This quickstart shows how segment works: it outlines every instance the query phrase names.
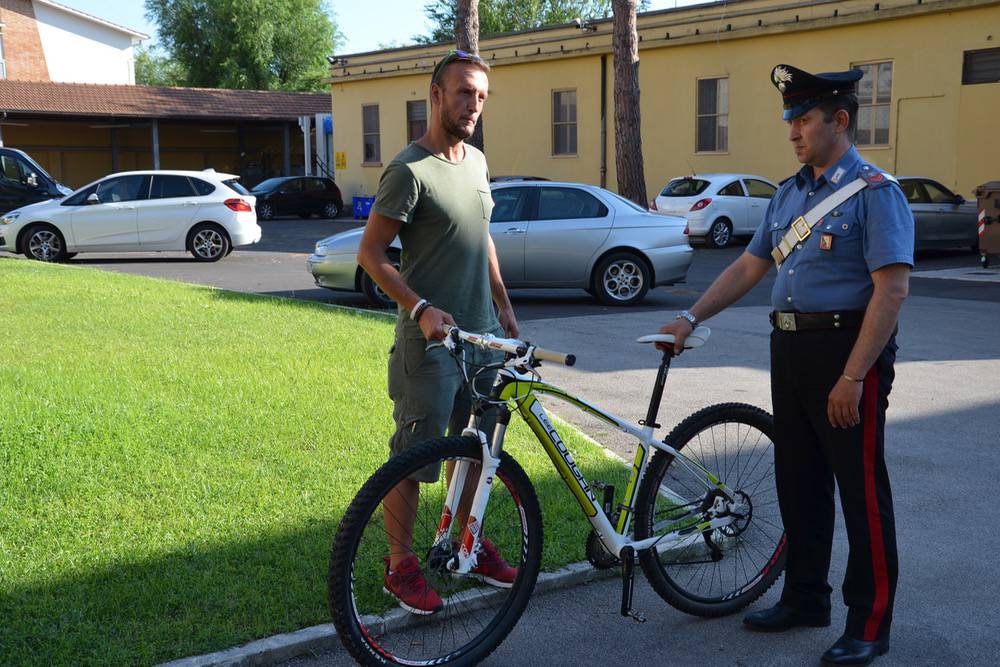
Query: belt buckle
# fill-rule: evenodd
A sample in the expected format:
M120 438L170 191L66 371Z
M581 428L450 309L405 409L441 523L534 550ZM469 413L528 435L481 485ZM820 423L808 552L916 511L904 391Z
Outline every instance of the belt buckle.
M801 216L792 222L791 227L800 243L806 240L811 234L811 229L804 217Z
M795 314L788 312L776 312L778 328L784 331L796 331L796 327Z

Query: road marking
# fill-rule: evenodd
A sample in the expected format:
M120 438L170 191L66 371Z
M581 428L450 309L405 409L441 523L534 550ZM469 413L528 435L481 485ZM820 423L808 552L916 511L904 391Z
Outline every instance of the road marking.
M965 267L961 268L947 269L914 272L911 277L918 278L923 278L957 280L983 282L1000 282L1000 269L985 269L978 267Z

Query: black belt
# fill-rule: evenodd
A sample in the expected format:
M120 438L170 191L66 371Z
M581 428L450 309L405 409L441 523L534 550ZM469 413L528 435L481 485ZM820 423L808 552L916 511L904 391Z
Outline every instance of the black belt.
M845 311L810 313L772 311L769 315L770 321L774 328L783 331L794 331L836 329L859 329L864 317L864 311Z

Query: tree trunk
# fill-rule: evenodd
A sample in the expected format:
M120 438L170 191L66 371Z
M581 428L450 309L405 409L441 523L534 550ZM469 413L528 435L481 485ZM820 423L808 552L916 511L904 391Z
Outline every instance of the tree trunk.
M614 101L616 165L619 194L643 207L647 206L641 139L638 39L636 29L637 0L613 0Z
M470 53L478 55L479 30L478 7L478 0L458 0L454 32L457 49ZM484 152L483 117L480 115L471 138L466 142Z

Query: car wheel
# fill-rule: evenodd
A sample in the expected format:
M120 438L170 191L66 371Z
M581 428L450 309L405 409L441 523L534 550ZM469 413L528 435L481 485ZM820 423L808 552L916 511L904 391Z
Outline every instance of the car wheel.
M642 300L650 288L652 279L651 272L644 259L631 252L624 251L611 254L599 261L592 276L591 289L600 302L606 305L619 306L632 305Z
M324 218L335 219L339 215L340 209L335 202L327 202L324 207L322 213Z
M189 234L188 245L188 250L198 262L215 262L227 255L231 246L230 240L224 229L215 224L203 223L194 227Z
M732 226L728 219L724 218L718 218L711 226L706 237L706 241L709 246L713 248L723 248L729 245L732 240Z
M36 224L27 229L23 238L22 248L25 256L30 259L49 262L59 262L65 260L67 255L64 238L58 229L50 225L44 224Z
M269 220L273 219L274 213L273 206L269 203L265 202L257 205L257 216L259 220Z
M362 291L372 306L381 309L392 309L396 308L396 302L378 286L375 282L363 269L359 269L361 272L360 282ZM398 271L400 267L400 261L398 256L390 254L389 257L392 264Z

